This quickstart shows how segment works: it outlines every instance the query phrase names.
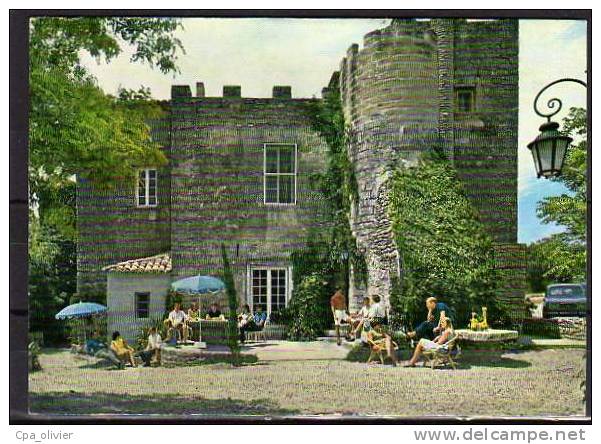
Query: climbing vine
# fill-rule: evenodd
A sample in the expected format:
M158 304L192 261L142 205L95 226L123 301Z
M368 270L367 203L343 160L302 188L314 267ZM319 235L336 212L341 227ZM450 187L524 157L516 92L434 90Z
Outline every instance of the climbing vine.
M492 319L502 319L504 310L494 297L498 279L494 264L492 241L485 230L467 197L452 165L447 160L434 155L425 156L416 167L397 169L392 177L389 212L393 225L393 232L398 248L402 253L401 278L391 296L391 303L395 311L409 319L423 318L425 298L436 295L455 308L459 325L466 323L472 310L479 311L481 306L487 306Z

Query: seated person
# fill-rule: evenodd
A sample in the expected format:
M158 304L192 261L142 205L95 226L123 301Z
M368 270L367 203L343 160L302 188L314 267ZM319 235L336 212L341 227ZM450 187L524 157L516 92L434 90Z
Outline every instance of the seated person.
M370 306L368 313L368 319L372 324L376 322L383 326L387 325L388 323L387 315L385 306L381 302L380 295L373 295L372 298L373 303Z
M85 352L89 355L95 355L98 351L107 347L104 343L100 338L100 332L95 331L90 339L87 340L84 348Z
M371 327L367 335L367 342L373 347L381 349L385 349L388 357L392 360L392 365L396 367L397 365L397 357L395 349L398 348L396 343L392 339L390 335L382 331L382 327L380 322L377 319L371 322Z
M404 367L415 367L417 361L425 349L426 350L431 350L440 348L454 336L454 331L451 319L446 317L441 317L441 334L432 340L429 340L425 338L420 339L415 349L413 356Z
M188 310L187 315L188 319L186 320L189 322L198 322L200 317L200 313L198 305L196 302L193 302L191 306Z
M144 366L147 367L151 365L151 361L154 356L156 362L159 366L161 363L161 355L162 339L160 335L157 331L156 327L150 327L147 345L144 351L140 353L140 356L144 362Z
M364 322L368 318L371 302L370 297L363 297L363 305L357 314L351 315L352 334L351 337L352 339L356 338L357 333L363 330Z
M208 320L225 320L225 316L221 313L219 305L215 302L215 303L211 304L206 314L205 319Z
M265 326L267 319L267 313L263 311L262 306L258 305L254 314L253 314L247 318L247 322L242 326L240 328L240 341L243 342L246 340L246 332L251 331L261 331Z
M129 362L132 367L136 367L134 359L134 349L127 344L125 340L118 331L114 331L112 335L112 340L110 348L120 361L124 363Z
M254 322L250 308L248 304L245 304L240 312L237 317L238 325L239 328L242 328L251 321L253 321Z
M424 338L432 340L441 329L440 324L441 314L444 313L446 317L453 321L454 319L453 311L444 303L440 302L439 303L435 297L431 297L426 300L426 307L428 310L427 319L418 326L415 331L407 333L407 338L420 340L419 339Z
M261 323L261 327L259 327L255 319L255 316L251 313L250 308L248 304L245 304L241 312L238 316L238 325L240 332L240 342L244 343L246 339L246 332L251 331L261 331L264 325L264 321L261 316L257 316L257 320ZM262 313L260 306L258 306L256 314Z
M258 305L256 310L253 316L254 323L259 330L262 330L266 322L267 318L267 312L264 312L262 306Z
M187 342L188 336L188 330L185 324L187 317L186 313L181 309L181 304L176 302L174 305L174 309L170 312L168 318L166 322L168 325L168 331L167 336L171 338L175 334L179 333L184 342Z

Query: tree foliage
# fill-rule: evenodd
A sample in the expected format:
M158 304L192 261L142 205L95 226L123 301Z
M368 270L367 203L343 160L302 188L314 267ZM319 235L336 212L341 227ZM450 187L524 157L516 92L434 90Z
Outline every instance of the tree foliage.
M46 344L59 343L63 340L65 326L54 318L54 315L70 302L70 296L75 292L76 282L75 241L67 239L54 228L40 224L39 219L30 216L29 231L28 259L29 265L29 281L28 289L29 309L31 314L29 325L30 331L44 332L44 340Z
M551 180L562 183L569 191L558 196L546 197L539 202L536 213L543 223L555 223L565 228L564 232L553 235L534 244L531 248L535 259L542 265L544 278L560 282L580 281L585 279L586 275L587 205L587 114L585 109L579 108L571 108L569 114L563 121L563 134L573 137L576 141L568 148L561 176Z
M315 175L315 180L328 203L325 217L328 222L326 229L320 227L319 232L310 234L309 244L314 246L309 249L309 253L316 258L316 266L329 270L338 276L338 284L346 286L345 282L348 264L352 264L357 282L367 280L367 271L364 257L357 248L355 239L350 229L349 218L352 204L358 202L358 188L353 165L347 154L348 146L351 142L352 134L345 122L339 90L334 89L325 94L323 100L310 102L309 107L312 128L325 140L328 147L326 154L327 164L324 172ZM316 254L317 244L321 245L322 254Z
M223 243L221 246L223 266L223 276L228 302L229 310L227 324L227 343L230 350L232 364L235 366L239 366L241 362L240 355L240 347L238 341L238 334L237 313L238 301L233 274L227 254L225 245Z
M159 116L160 108L145 101L145 106L133 106L132 100L124 100L107 95L98 86L95 78L88 73L81 63L80 55L86 52L99 60L110 61L122 51L121 45L133 45L132 61L142 61L166 73L176 71L175 62L182 43L173 35L180 23L172 19L148 18L81 17L68 18L54 17L32 18L30 29L30 53L29 78L30 90L29 145L30 155L29 170L31 195L35 198L40 182L48 179L65 180L75 174L92 175L97 183L110 184L115 178L133 176L134 166L165 163L165 159L158 146L151 138L148 120Z
M321 273L312 273L312 274L304 276L299 285L294 288L294 292L288 310L291 320L288 332L288 338L297 341L309 341L314 340L323 333L328 326L331 319L331 314L329 304L329 297L333 287L329 284L328 277Z
M459 324L466 322L471 311L482 306L488 306L492 318L499 315L494 296L496 287L492 243L463 190L455 171L449 162L440 158L429 157L424 159L415 167L398 169L391 178L391 184L389 214L393 224L393 232L402 257L400 282L396 282L391 300L393 311L411 320L423 319L424 301L428 296L437 296L456 310Z
M151 99L149 90L142 87L136 91L120 90L117 98L105 94L81 63L81 56L86 53L102 61L108 62L121 53L125 45L133 47L132 62L143 62L166 73L176 71L177 52L183 48L174 33L180 25L176 20L155 18L88 17L41 17L30 20L29 75L30 101L29 126L29 193L31 206L29 228L29 299L32 316L30 326L31 331L42 331L49 340L60 340L63 328L53 317L58 310L76 299L76 219L74 175L93 176L96 184L109 186L118 178L133 176L136 167L162 164L167 160L151 137L149 122L161 115L161 107ZM95 300L103 301L103 295L96 295Z

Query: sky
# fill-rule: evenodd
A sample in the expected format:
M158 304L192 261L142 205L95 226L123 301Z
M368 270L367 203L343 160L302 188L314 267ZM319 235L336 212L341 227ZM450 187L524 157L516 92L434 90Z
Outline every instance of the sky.
M156 99L169 99L171 84L189 84L193 92L197 81L204 82L207 96L221 96L223 84L242 85L242 97L271 97L272 85L291 85L293 97L320 97L322 87L326 85L352 42L361 46L364 34L389 24L389 19L283 19L279 18L219 19L186 18L182 20L183 28L176 33L186 50L178 59L179 74L165 75L142 64L130 62L131 49L127 48L120 56L107 64L84 55L83 62L95 76L105 92L115 94L119 87L136 89L143 85L150 88ZM518 242L530 243L562 230L559 226L541 224L536 215L536 204L541 198L566 192L562 185L543 179L537 179L530 153L526 146L538 133L538 127L545 121L535 114L532 108L533 99L540 89L551 81L564 77L586 79L586 22L571 20L520 20L519 75L518 194ZM586 106L586 90L579 85L570 83L553 87L541 99L539 107L543 108L548 98L559 97L564 103L564 110L553 119L561 121L570 106Z

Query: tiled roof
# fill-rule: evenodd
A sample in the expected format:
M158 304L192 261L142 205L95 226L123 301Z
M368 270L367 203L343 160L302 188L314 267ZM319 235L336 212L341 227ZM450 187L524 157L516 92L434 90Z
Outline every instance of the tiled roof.
M155 255L156 256L130 260L107 266L102 269L105 271L119 272L128 273L169 273L172 269L172 264L170 255L166 253Z

